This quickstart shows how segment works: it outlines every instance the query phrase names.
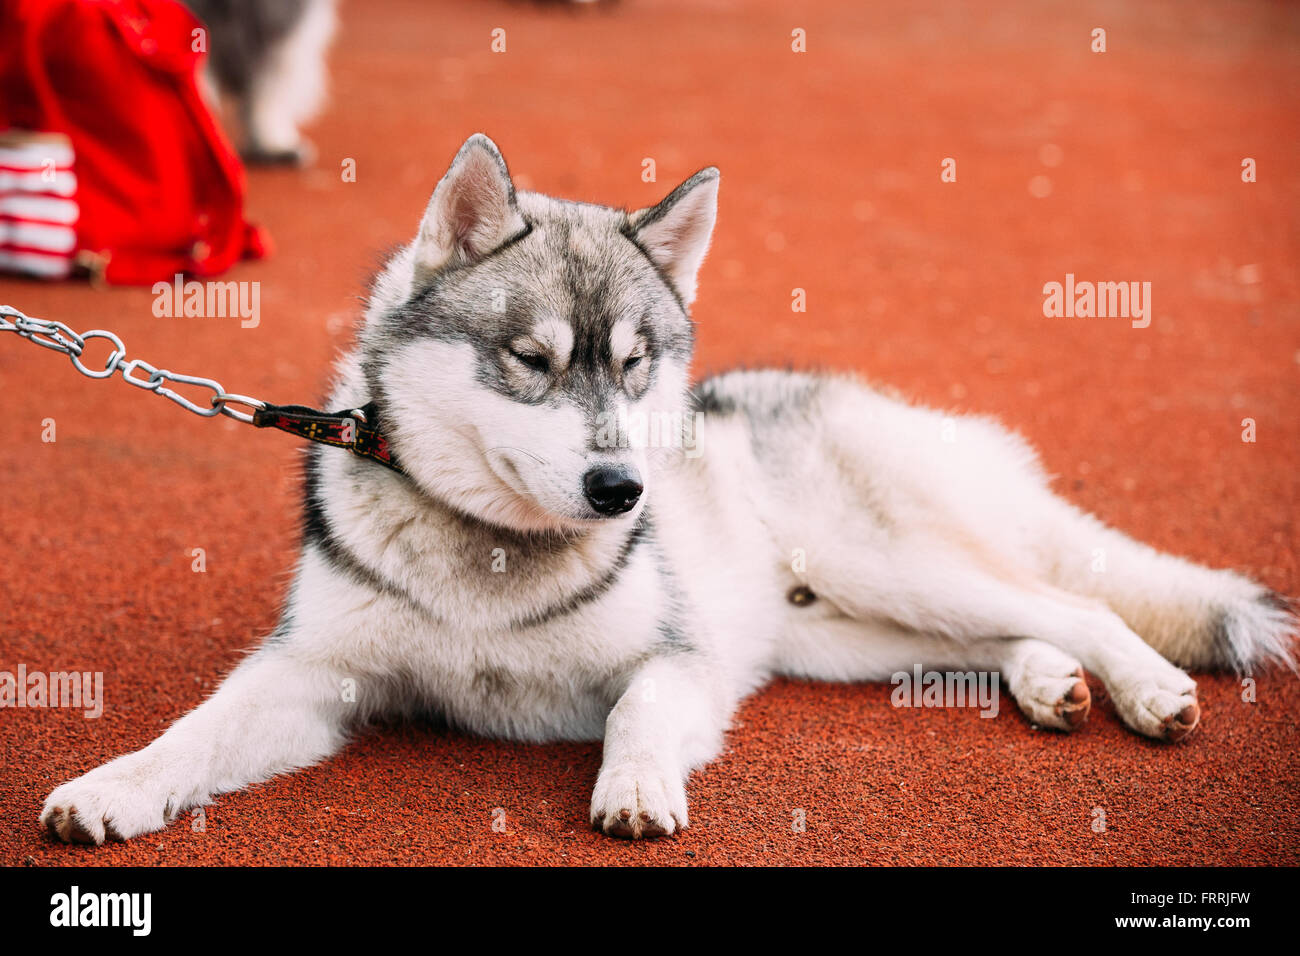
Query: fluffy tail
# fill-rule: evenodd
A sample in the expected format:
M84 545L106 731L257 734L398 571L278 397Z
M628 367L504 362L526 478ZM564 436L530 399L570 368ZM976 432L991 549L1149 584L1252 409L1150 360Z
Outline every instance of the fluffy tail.
M1184 668L1230 670L1242 676L1272 665L1283 665L1298 674L1293 639L1299 629L1295 602L1238 573L1211 569L1158 551L1132 539L1085 514L1078 514L1065 541L1055 542L1059 586L1103 600L1144 640L1169 660Z
M1297 632L1296 604L1292 599L1239 576L1240 580L1259 590L1251 599L1226 603L1218 609L1218 615L1212 626L1211 645L1218 649L1218 655L1210 661L1210 665L1233 669L1239 674L1249 673L1252 668L1273 663L1281 664L1298 674L1292 638Z

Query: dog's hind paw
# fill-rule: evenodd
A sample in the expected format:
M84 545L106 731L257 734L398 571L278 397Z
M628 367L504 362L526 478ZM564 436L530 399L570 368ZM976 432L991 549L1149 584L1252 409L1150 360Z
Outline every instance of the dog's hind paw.
M1034 724L1068 732L1076 729L1083 725L1089 715L1091 704L1091 696L1081 668L1063 677L1037 675L1020 688L1015 698L1022 711Z
M677 770L666 771L649 764L628 762L612 767L608 765L602 767L594 790L590 816L592 827L612 836L636 839L670 835L688 826L687 805L684 782Z
M1195 682L1185 674L1170 666L1167 673L1122 687L1109 689L1117 711L1127 726L1146 736L1171 742L1178 742L1188 737L1197 727L1201 716Z
M1034 725L1069 732L1083 725L1090 712L1091 696L1080 664L1075 659L1053 647L1037 642L1022 641L1021 646L1029 650L1021 652L1008 674L1009 688L1022 712Z

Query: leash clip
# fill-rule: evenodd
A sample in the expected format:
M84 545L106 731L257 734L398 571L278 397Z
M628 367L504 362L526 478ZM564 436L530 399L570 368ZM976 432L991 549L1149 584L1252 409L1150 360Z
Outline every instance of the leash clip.
M221 414L247 424L256 424L253 414L228 408L231 404L244 406L258 412L267 408L267 402L241 395L221 392L211 397L211 406L218 407Z

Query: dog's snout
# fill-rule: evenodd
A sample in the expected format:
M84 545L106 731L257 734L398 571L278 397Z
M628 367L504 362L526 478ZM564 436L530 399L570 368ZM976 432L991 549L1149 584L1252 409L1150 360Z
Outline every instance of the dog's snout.
M643 486L635 470L619 467L600 467L588 471L584 477L584 492L592 507L601 515L614 515L623 513L634 507L642 492Z

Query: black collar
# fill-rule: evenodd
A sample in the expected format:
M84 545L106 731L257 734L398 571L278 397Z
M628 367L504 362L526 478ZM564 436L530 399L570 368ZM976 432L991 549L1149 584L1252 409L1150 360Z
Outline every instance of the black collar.
M399 473L405 474L391 452L387 439L383 434L377 406L372 402L361 407L334 413L327 413L310 407L294 405L278 406L269 404L253 413L253 424L260 428L272 427L316 442L346 448L354 454L377 462Z

